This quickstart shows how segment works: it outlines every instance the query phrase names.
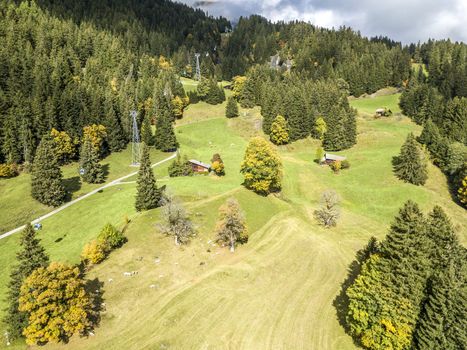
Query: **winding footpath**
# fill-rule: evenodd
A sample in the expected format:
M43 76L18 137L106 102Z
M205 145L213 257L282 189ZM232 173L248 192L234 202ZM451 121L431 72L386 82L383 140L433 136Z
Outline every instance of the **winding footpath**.
M103 190L112 186L118 185L120 182L137 174L137 171L114 180L100 187L95 189L88 193L69 202L68 202L54 210L30 222L33 224L38 223L56 214L80 201ZM25 225L23 225L5 233L0 235L0 240L12 235L24 229ZM155 163L150 166L155 167L164 163L176 157L177 153L176 152L169 157L161 161Z

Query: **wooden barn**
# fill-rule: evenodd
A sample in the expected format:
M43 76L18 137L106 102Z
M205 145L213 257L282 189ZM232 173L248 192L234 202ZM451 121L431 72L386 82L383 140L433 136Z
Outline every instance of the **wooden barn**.
M334 155L329 153L325 153L323 158L321 159L321 163L331 164L332 163L336 161L342 161L346 160L346 157L342 156Z
M205 173L210 171L211 165L197 160L192 159L188 162L191 164L193 172L198 173Z

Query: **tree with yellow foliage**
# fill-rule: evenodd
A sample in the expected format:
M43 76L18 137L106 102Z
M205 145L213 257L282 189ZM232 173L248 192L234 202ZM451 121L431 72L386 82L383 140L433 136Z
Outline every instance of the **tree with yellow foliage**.
M102 156L106 152L105 145L106 140L107 136L107 132L106 127L102 125L92 124L83 128L83 141L89 140L96 151Z
M271 126L270 137L271 142L272 142L277 145L283 145L288 143L289 141L289 129L288 124L286 120L283 116L279 115L275 118L275 119Z
M51 342L56 343L66 341L75 333L85 334L91 326L89 315L92 307L91 299L85 289L85 284L78 268L73 266L56 262L52 262L48 267L41 267L36 270L26 279L21 287L19 302L19 310L28 314L28 325L23 332L28 345L41 345Z
M57 158L57 160L62 164L69 162L76 154L76 148L74 143L71 137L64 131L59 131L52 127L51 134Z
M245 153L244 159L241 165L240 171L244 176L244 184L247 188L252 190L259 194L266 195L272 192L279 191L281 187L282 171L282 163L277 153L266 140L260 137L253 137L250 141Z
M467 176L465 176L461 183L461 185L458 190L458 197L461 203L465 205L463 206L467 206Z
M244 87L246 82L247 78L246 76L236 76L232 78L233 82L232 90L233 94L233 97L238 101L241 96L242 96Z

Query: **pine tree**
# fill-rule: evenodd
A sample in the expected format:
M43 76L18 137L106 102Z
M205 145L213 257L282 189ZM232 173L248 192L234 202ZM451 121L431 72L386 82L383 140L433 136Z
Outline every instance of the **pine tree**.
M20 289L24 279L30 275L34 270L40 267L44 267L48 265L49 259L44 249L40 244L40 240L36 238L36 233L31 224L27 224L21 234L20 241L21 249L16 255L17 264L10 274L10 281L8 285L8 289L7 300L8 306L6 310L6 314L3 320L7 326L10 339L15 339L21 337L23 329L27 326L27 313L18 311L19 303Z
M277 92L273 86L266 86L264 93L263 102L261 106L261 114L263 117L262 127L265 134L269 135L271 126L275 118L279 113L278 105L280 104L280 96Z
M177 149L178 145L174 130L172 121L173 119L172 112L170 108L166 103L160 109L157 118L156 123L155 144L156 148L162 151L167 152L173 151Z
M112 97L108 96L106 99L105 107L106 111L105 122L104 124L106 128L107 132L108 144L111 152L116 152L120 151L124 149L127 143L125 135L119 119L115 110L114 103L113 105Z
M53 206L60 206L64 201L66 196L66 192L62 182L62 174L54 149L53 142L49 135L45 135L42 139L37 150L33 165L31 179L31 191L32 197L43 204Z
M238 106L236 101L233 97L229 97L227 101L226 110L226 116L227 118L231 118L238 117L239 115L239 113Z
M397 177L403 181L417 185L423 185L427 179L427 165L422 153L412 133L410 133L405 142L401 148L401 152L399 156L394 159L394 170Z
M145 143L146 145L151 146L154 144L154 136L152 132L151 124L149 115L147 113L145 117L144 117L141 129L141 141Z
M85 139L82 144L80 152L80 169L79 169L82 180L88 183L102 183L105 177L104 172L102 166L99 162L99 156L97 150L93 147L91 142L89 139Z
M346 138L345 119L345 110L341 107L336 105L332 107L328 116L326 120L327 130L324 135L323 142L323 146L326 151L336 151L344 149L348 147Z
M289 129L288 124L284 117L280 115L278 115L275 119L271 126L271 131L269 135L270 137L271 142L277 145L281 145L286 144L289 142Z
M159 205L161 198L161 190L157 189L156 181L151 165L149 150L148 146L143 143L142 151L141 156L140 167L138 172L137 183L137 193L135 205L137 211L149 210L155 208Z
M254 82L251 78L247 78L247 79L244 84L243 87L241 94L239 98L239 102L242 108L252 108L254 107L256 103L255 98L255 93L254 88L255 90Z

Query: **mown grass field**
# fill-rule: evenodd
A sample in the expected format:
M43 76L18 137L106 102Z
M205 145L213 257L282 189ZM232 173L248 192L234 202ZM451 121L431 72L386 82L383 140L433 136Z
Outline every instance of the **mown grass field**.
M30 184L31 180L30 174L25 173L21 173L20 176L9 179L0 179L0 234L8 231L24 224L53 210L53 208L43 205L32 198L30 194L31 188ZM131 160L131 148L129 147L121 152L111 154L100 162L107 174L105 184L125 175L136 171L136 168L130 166ZM71 163L62 167L62 171L65 187L70 194L70 199L75 199L103 185L104 184L89 184L81 181L78 172L79 163ZM151 154L153 162L161 160L169 156L159 151L153 150Z
M160 217L160 208L139 214L132 209L136 185L129 178L128 183L113 187L87 199L44 221L44 228L39 235L53 260L77 262L83 245L98 234L105 221L122 226L124 214L132 219L127 231L128 243L91 271L86 277L104 282L104 300L106 309L94 336L87 338L74 337L68 345L46 345L46 349L327 349L357 349L340 325L333 303L355 254L373 235L382 239L402 203L413 198L426 212L435 204L442 205L452 218L462 242L467 243L467 217L464 210L452 202L443 173L433 166L429 167L429 180L423 188L402 183L393 176L390 159L396 155L408 132L420 133L420 128L404 117L373 119L366 115L374 106L374 100L351 102L362 113L358 120L358 144L349 150L339 152L349 159L352 167L335 176L328 167L321 167L313 162L317 141L308 139L278 149L284 164L283 190L280 196L259 197L241 186L240 164L249 136L260 133L257 129L258 108L233 120L224 119L224 105L212 106L201 103L189 106L183 119L177 122L176 132L181 146L181 153L208 163L213 153L219 152L226 165L226 177L200 176L172 179L167 177L166 165L155 170L159 183L181 198L190 212L198 233L189 245L177 248L171 239L160 234L156 227ZM229 197L237 198L246 213L250 239L233 254L211 243L219 206ZM336 190L342 198L342 216L336 228L326 230L316 224L311 213L319 206L320 193L329 188ZM5 295L5 285L17 245L17 235L0 241L0 299ZM387 106L392 109L398 96L385 97ZM139 271L135 277L123 277L124 271ZM13 348L25 348L20 343Z
M396 93L394 94L371 97L359 98L351 100L350 103L354 108L357 108L360 113L371 115L375 114L376 109L388 107L395 115L401 113L398 103L400 97L400 93Z

